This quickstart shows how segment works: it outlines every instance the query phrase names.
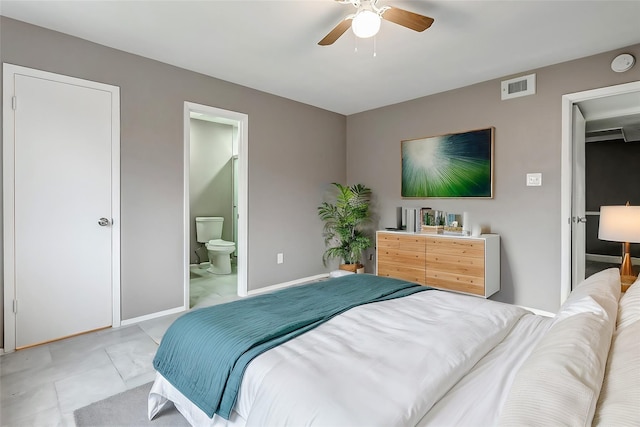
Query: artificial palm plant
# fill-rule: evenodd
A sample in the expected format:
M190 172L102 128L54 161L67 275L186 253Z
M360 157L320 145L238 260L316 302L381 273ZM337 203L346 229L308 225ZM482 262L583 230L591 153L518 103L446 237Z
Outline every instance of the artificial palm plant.
M319 217L324 221L323 235L325 239L325 243L328 247L323 256L323 261L326 267L327 260L331 258L343 259L344 263L361 267L360 262L363 251L371 246L371 239L364 234L363 226L370 218L369 206L371 194L371 190L362 184L347 186L337 183L331 183L337 191L335 203L323 202L318 208ZM351 270L355 268L345 268Z

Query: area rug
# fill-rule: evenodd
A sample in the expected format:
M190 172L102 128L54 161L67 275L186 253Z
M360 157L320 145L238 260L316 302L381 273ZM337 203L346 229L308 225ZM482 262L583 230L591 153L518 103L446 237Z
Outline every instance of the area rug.
M177 411L173 405L169 405L150 422L147 418L147 400L152 382L110 397L74 411L74 418L77 427L94 427L103 426L108 427L123 426L152 426L167 426L176 427L189 425L182 415Z

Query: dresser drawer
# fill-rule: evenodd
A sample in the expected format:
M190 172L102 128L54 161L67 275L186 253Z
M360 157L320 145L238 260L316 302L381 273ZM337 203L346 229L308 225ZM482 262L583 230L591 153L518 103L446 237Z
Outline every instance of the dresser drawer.
M411 251L393 248L388 249L378 248L378 253L379 261L389 263L404 265L412 265L424 269L425 263L425 255L424 251Z
M426 285L437 288L483 296L485 295L485 289L484 276L480 277L474 276L469 276L442 271L437 270L427 269L426 274Z
M425 285L425 277L424 266L420 268L415 268L394 263L379 262L377 275L379 276L390 277L413 282Z
M425 252L425 240L423 236L404 235L396 233L393 234L389 233L378 233L377 244L378 249L401 249L406 251L419 252Z
M485 266L484 257L471 257L460 255L440 254L427 252L426 257L426 266L427 270L432 270L456 274L483 278L485 274Z
M468 239L443 238L430 237L426 239L426 249L428 253L445 254L449 254L467 257L478 258L484 258L485 252L484 240Z

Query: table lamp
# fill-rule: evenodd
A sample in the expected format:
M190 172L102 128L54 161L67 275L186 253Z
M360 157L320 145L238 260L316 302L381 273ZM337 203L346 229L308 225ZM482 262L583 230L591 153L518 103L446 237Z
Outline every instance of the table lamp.
M640 243L640 206L630 206L628 202L626 206L601 206L600 211L600 217L598 237L601 240L619 242L623 242L623 257L620 269L621 278L623 282L635 281L637 275L634 271L631 261L630 252L630 243Z

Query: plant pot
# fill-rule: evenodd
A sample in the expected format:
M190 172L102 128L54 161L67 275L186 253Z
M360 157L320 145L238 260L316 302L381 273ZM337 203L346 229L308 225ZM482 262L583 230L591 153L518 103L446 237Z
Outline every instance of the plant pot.
M364 273L364 265L360 264L339 264L339 269L356 273L360 274Z

